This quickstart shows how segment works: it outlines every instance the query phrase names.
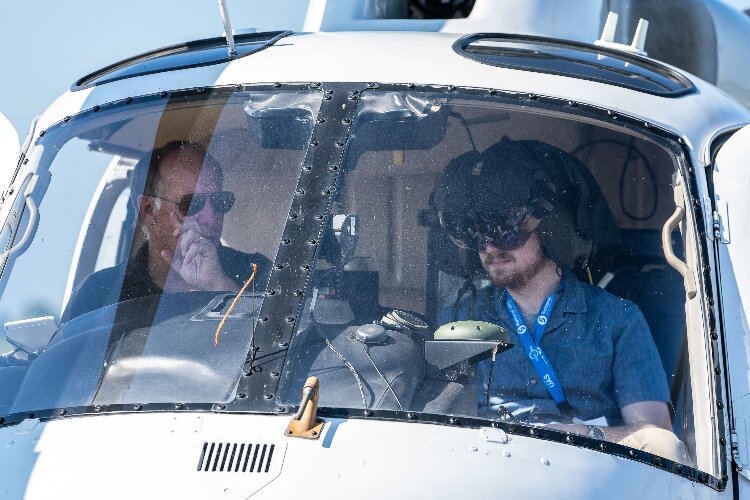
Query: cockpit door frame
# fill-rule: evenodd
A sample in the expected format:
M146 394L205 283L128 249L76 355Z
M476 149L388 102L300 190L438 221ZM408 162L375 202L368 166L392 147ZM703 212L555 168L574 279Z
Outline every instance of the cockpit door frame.
M731 457L735 470L745 478L750 479L750 306L750 261L746 258L750 246L750 205L747 194L750 189L750 170L747 165L750 154L750 124L736 132L722 145L713 162L711 176L713 191L711 199L711 219L708 223L716 254L718 285L718 326L722 335L726 375Z

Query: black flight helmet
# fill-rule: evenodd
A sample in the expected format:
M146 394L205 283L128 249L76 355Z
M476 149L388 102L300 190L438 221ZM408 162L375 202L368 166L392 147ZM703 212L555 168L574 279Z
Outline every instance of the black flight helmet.
M619 237L610 211L593 177L577 159L553 146L532 140L514 141L505 137L482 153L472 151L456 158L447 166L435 191L434 204L441 227L455 245L460 248L475 252L488 242L501 249L512 250L521 247L536 229L546 255L562 267L576 268L585 266L596 242L615 243Z

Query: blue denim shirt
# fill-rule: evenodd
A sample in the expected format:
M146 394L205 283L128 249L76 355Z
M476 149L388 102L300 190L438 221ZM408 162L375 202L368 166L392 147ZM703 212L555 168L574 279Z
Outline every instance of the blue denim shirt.
M562 386L566 399L574 409L574 416L584 421L606 416L609 426L621 423L620 408L632 403L651 400L668 402L670 398L665 372L645 319L635 304L598 288L578 281L571 271L563 274L563 292L559 294L540 345L546 354ZM474 310L475 318L469 318L471 296L467 296L459 303L457 320L472 319L490 322L508 328L514 347L496 356L490 393L490 416L498 416L496 412L501 405L520 420L539 421L565 419L537 374L517 338L502 299L502 290L493 285L478 290ZM478 390L479 415L487 415L487 391L491 362L487 360L477 364L476 375ZM446 308L438 318L440 324L451 322L451 308Z

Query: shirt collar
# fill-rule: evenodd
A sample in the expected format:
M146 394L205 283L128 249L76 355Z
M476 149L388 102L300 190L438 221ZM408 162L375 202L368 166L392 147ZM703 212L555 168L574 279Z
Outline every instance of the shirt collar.
M586 313L587 309L584 292L584 284L579 281L571 270L565 269L562 276L563 292L559 294L547 327L550 331L564 322L566 314ZM490 285L479 292L477 299L477 310L483 316L497 322L509 323L509 318L503 302L504 297L503 290L495 286Z

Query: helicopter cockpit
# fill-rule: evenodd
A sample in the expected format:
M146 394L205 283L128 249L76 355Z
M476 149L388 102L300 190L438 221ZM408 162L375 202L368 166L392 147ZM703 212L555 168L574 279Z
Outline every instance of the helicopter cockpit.
M333 193L332 214L316 263L304 316L288 353L303 370L286 370L279 390L291 405L308 374L316 375L329 390L320 396L323 406L435 413L458 416L488 415L483 399L489 395L476 367L492 355L492 341L482 347L481 341L490 339L519 344L503 332L448 333L449 343L442 328L458 305L494 286L476 255L457 246L436 216L435 195L445 171L458 162L471 162L474 169L489 164L488 154L502 141L541 141L578 159L583 170L575 173L578 192L588 193L579 210L590 215L574 222L558 216L552 222L558 254L578 279L635 303L644 314L668 381L673 429L682 438L692 432L685 332L685 292L681 275L666 263L662 246L665 223L675 210L672 177L679 161L654 141L585 120L573 120L538 110L498 105L438 93L382 92L362 96L343 160L343 174ZM562 361L609 370L617 360L585 358L586 348ZM528 370L528 394L548 395L537 372ZM681 236L670 231L669 251L683 255ZM491 417L516 422L516 416L503 407L489 411ZM526 424L549 420L549 416L527 415Z
M50 128L31 150L30 160L38 166L28 192L40 210L24 212L18 231L31 233L6 261L0 280L4 298L0 315L9 343L0 363L0 416L80 407L89 413L174 407L267 412L296 406L304 379L313 374L320 380L320 406L331 414L386 411L391 418L419 419L428 422L479 418L525 426L559 425L561 419L529 418L482 403L488 387L480 365L491 361L500 368L506 355L522 348L509 326L441 320L458 304L495 287L475 252L457 247L439 216L435 194L450 164L481 156L502 141L537 141L564 154L581 167L569 188L590 195L571 218L551 221L572 280L620 298L640 310L650 333L649 345L658 358L672 434L685 453L669 458L711 470L711 437L696 424L687 331L704 328L686 313L683 279L665 257L690 261L691 234L672 220L684 154L675 140L655 129L584 110L477 90L403 86L367 88L350 94L357 107L345 121L349 134L324 133L320 107L330 97L317 84L201 89L135 98L81 113ZM189 198L169 198L132 174L145 157L156 167L155 152L174 142L196 144L204 153L193 178L177 164L177 177L188 183ZM220 285L206 285L183 274L177 255L196 266L230 249L244 267ZM566 359L549 359L610 373L620 347L609 345L610 353L588 357L574 346ZM156 225L171 221L172 250L153 254ZM526 392L534 398L550 398L538 374L528 369ZM146 293L125 295L134 268L153 285ZM169 218L147 219L143 199L165 197L153 210L170 210ZM214 239L194 218L209 212L222 220ZM618 424L584 412L571 416L592 427ZM313 193L302 188L306 175L334 180ZM95 308L75 306L84 288L95 295ZM599 391L610 394L619 390L615 375L607 374ZM206 189L204 173L219 169L221 178ZM205 252L188 248L198 241L211 240ZM293 298L283 307L270 307L280 297ZM277 277L292 268L298 281ZM334 162L316 160L323 149ZM304 236L316 223L321 231Z

